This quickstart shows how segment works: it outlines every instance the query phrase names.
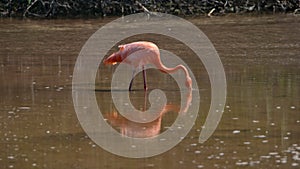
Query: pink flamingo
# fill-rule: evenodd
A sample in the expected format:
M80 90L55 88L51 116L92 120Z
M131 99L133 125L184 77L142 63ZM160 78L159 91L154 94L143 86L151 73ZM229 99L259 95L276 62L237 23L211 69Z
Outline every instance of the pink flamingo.
M180 69L184 71L186 78L186 85L190 90L192 87L192 81L189 74L187 68L180 64L173 68L169 68L163 65L160 58L160 54L159 49L154 43L150 42L142 41L137 41L139 42L128 43L130 44L119 45L119 51L114 53L104 60L104 64L108 64L115 65L116 63L124 61L126 63L133 66L134 67L133 76L135 72L137 68L142 68L143 72L144 88L144 90L147 90L146 76L146 72L144 68L144 66L148 64L152 64L158 68L161 71L165 73L172 73ZM132 78L129 87L129 91L131 91L132 84L133 80L133 77Z

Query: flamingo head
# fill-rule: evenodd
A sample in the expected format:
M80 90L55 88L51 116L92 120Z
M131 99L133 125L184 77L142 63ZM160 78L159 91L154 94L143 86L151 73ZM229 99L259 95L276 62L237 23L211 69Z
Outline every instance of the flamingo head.
M118 63L119 62L121 62L121 57L118 53L114 53L111 55L102 62L106 65L114 65Z
M112 54L107 58L103 61L105 65L114 65L118 63L118 62L122 62L123 58L122 60L122 55L124 47L125 46L121 45L119 47L119 51Z

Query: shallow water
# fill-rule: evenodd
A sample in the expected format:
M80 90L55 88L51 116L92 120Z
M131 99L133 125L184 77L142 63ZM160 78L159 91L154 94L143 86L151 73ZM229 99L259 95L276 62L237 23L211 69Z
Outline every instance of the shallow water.
M209 37L219 54L225 69L228 89L225 109L221 120L216 130L210 138L203 144L198 143L199 133L207 115L210 103L210 85L207 73L201 63L195 61L194 54L184 45L169 38L152 35L143 35L130 38L123 41L148 40L156 42L159 47L173 52L181 57L189 66L197 78L201 97L200 102L200 108L196 122L189 134L175 147L160 155L148 158L138 159L133 159L116 156L104 150L93 142L83 130L76 116L72 99L72 77L74 65L77 57L86 40L100 27L112 20L28 20L1 19L0 30L0 80L0 164L1 168L252 168L298 168L300 164L300 61L300 37L299 32L300 18L295 16L277 15L275 16L232 16L209 18L194 18L188 19L197 26ZM155 70L149 70L147 76L149 88L160 88L166 90L169 108L159 121L143 128L155 129L147 135L141 135L136 137L150 137L167 130L177 117L178 106L180 102L178 88L172 78ZM136 126L121 118L114 119L117 115L116 110L112 102L110 90L110 83L111 75L115 68L108 66L99 68L96 80L96 95L98 103L103 114L117 131L124 133ZM138 109L142 110L149 106L149 101L145 104L142 77L139 73L134 82L134 90L131 94L132 103Z

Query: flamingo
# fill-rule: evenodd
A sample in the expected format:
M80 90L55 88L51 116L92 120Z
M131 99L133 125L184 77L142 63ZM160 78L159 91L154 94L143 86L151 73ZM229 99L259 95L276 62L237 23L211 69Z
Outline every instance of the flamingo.
M130 92L131 90L133 81L135 73L135 72L138 68L142 68L143 74L144 88L145 92L147 89L146 74L146 70L144 69L145 65L150 64L154 65L157 68L161 71L165 73L172 73L180 69L184 71L186 78L186 82L185 84L188 89L192 89L192 81L188 71L185 66L184 66L180 64L173 68L169 68L163 65L161 61L160 56L159 48L154 43L145 41L136 41L138 42L134 42L118 46L120 50L112 54L107 58L103 61L105 65L114 65L120 62L124 62L132 66L133 66L133 73L132 78L130 82L129 89Z

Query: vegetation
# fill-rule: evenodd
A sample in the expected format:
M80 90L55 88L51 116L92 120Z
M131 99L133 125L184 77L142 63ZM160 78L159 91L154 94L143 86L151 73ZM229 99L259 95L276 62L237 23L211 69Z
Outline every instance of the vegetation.
M300 13L300 0L141 0L137 1L133 0L122 0L118 1L110 0L0 0L0 17L29 17L50 18L81 17L94 17L117 16L130 14L145 11L162 12L184 16L207 15L221 15L229 13L263 12L270 13L279 13L277 12L285 13L287 12Z

